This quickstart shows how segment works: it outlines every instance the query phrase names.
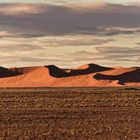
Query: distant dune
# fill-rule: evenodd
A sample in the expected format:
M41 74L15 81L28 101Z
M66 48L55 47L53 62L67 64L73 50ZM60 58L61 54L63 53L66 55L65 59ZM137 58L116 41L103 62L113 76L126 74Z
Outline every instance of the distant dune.
M54 65L39 66L33 67L22 67L18 68L16 67L12 68L8 68L0 67L0 87L108 87L129 86L140 86L140 67L132 67L128 68L120 67L105 67L95 64L87 64L74 69L62 69Z

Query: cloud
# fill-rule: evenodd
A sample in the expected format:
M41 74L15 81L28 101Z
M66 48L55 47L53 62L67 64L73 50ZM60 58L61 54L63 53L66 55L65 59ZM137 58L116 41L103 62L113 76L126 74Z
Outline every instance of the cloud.
M76 51L76 52L72 54L70 54L72 53L68 54L73 56L72 59L74 60L71 60L75 62L76 61L80 61L78 62L83 61L89 61L87 62L91 61L94 62L100 57L97 53L96 51L89 51L83 50L81 51Z
M36 65L40 66L38 65L44 65L55 64L53 63L58 64L56 63L60 64L64 63L62 60L54 57L55 58L49 58L51 57L45 58L38 57L36 56L37 57L33 56L25 56L27 55L23 56L16 56L7 55L3 56L0 56L0 62L2 66L9 67L13 67L17 66L15 67L28 65L31 66Z
M23 44L19 44L21 45L14 45L16 46L10 45L0 45L0 50L1 52L5 52L10 51L11 52L20 51L21 52L22 51L27 52L25 51L30 51L44 49L42 47L31 45L25 44L27 45Z
M40 41L40 42L42 45L48 47L46 46L55 47L70 46L91 46L102 45L110 42L115 41L115 40L111 38L107 39L103 39L97 38L93 36L85 35L82 36L82 35L78 36L71 36L59 37L55 37L47 38L47 36L45 40L45 38L41 40Z
M14 66L41 65L46 65L53 64L57 65L61 67L77 67L77 65L81 65L89 63L95 63L103 65L121 65L125 66L132 65L136 65L136 66L140 65L140 55L139 57L140 48L139 46L132 48L110 47L104 46L100 47L98 46L91 50L85 49L72 52L65 53L53 54L54 55L48 53L48 56L45 52L47 49L46 50L39 52L37 50L38 55L33 53L30 51L27 53L23 53L21 52L17 54L13 54L3 53L0 57L0 61L1 65L6 66ZM46 55L46 56L43 55L43 51Z
M137 62L138 62L138 61L140 58L139 51L140 53L140 47L138 46L136 47L131 48L125 47L96 47L96 51L97 50L99 55L102 56L102 59L111 60L109 59L114 60L116 60L120 62L120 61L124 61L128 62L128 60L130 61Z
M94 51L88 50L76 51L74 54L70 53L69 56L73 56L71 62L80 63L78 64L89 63L95 63L105 65L120 65L127 66L133 64L131 65L136 65L136 66L140 65L140 55L139 57L140 47L138 46L133 48L111 47L103 46L101 47L95 47L95 49Z
M125 34L127 34L140 33L140 27L111 27L107 28L103 31L107 33L106 34L110 35L109 34L111 35L116 34L114 35L118 34L122 34L120 33Z
M73 5L75 4L67 5L61 5L17 4L0 4L0 61L1 65L15 66L26 65L35 65L54 64L60 66L76 66L81 64L88 63L110 64L114 63L114 65L119 64L127 65L134 64L140 65L139 61L140 59L139 55L140 49L138 42L138 35L136 35L140 33L140 6L136 6L102 3L104 4L92 5ZM135 47L129 47L133 45L138 45ZM123 45L127 43L127 46ZM116 35L118 36L111 36Z
M75 11L78 12L82 13L87 12L89 12L93 10L100 10L107 7L105 6L108 6L107 3L103 2L99 1L101 2L94 1L96 2L92 3L94 2L90 3L92 2L88 3L73 3L68 5L64 5L69 8L70 8L70 9Z
M10 56L0 56L0 60L1 66L8 67L8 68L11 67L16 67L14 66L18 67L25 66L29 66L38 65L38 67L41 63L43 65L44 64L45 66L45 61L47 64L47 59L40 58L34 57L26 57L28 56L24 57Z
M12 33L17 32L18 36L31 37L45 36L70 35L77 35L81 34L86 35L105 35L126 34L136 32L137 28L139 32L140 22L140 6L121 5L117 4L109 4L105 3L107 4L103 4L104 8L98 5L88 5L80 7L80 8L76 5L65 6L65 5L48 5L26 4L0 4L0 26L5 29L5 31ZM126 29L124 30L120 29L121 28ZM125 30L127 29L132 29L130 30Z
M42 10L47 10L42 7L44 6L40 6L36 4L1 4L0 7L0 13L6 15L17 16L31 14L31 15L34 14L39 14L45 11Z
M136 0L130 0L126 3L129 5L134 5L135 6L140 5L140 1Z
M8 32L6 31L0 31L0 38L4 37L8 37L12 35Z

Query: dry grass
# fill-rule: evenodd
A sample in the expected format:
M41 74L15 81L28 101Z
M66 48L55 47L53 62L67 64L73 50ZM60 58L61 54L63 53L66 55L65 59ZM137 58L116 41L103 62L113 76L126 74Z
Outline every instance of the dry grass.
M140 90L136 90L135 88L130 89L130 88L125 89L115 88L114 89L108 88L99 89L97 88L58 88L49 88L47 89L44 88L40 89L0 89L0 140L47 140L49 139L64 140L68 139L73 140L81 139L110 140L110 139L121 140L138 140L140 136Z

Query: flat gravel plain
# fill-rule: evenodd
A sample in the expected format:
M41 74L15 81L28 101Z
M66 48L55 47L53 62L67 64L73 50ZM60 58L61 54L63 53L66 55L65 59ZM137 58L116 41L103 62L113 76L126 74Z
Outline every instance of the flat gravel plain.
M140 140L140 90L135 88L70 88L43 88L38 89L0 89L0 140L70 140L134 140Z

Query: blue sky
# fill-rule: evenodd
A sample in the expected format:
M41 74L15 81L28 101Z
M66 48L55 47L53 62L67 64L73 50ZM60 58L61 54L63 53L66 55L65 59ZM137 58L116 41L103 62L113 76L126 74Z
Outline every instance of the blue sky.
M102 2L110 2L110 4L106 3L102 3L98 4L99 0L41 0L0 0L0 65L7 67L21 66L40 65L44 65L53 64L62 67L76 67L85 64L91 63L95 63L108 66L118 65L129 66L136 66L140 65L140 4L135 4L137 1L133 0L105 0ZM26 2L26 4L19 4L19 2L24 3ZM38 4L36 3L45 3L47 4ZM27 3L35 3L37 4L29 4ZM113 3L120 3L116 4Z

